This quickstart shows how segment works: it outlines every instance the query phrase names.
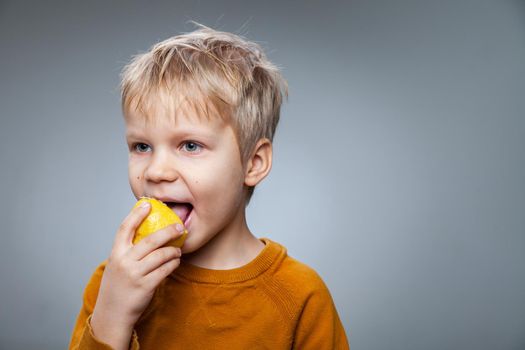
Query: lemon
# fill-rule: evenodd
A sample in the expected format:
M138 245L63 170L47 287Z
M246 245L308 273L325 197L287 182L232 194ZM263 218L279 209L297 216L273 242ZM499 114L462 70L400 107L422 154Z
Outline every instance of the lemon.
M150 203L151 207L149 214L142 222L136 231L136 233L133 239L133 244L137 244L139 241L153 233L170 225L178 223L184 225L182 221L176 213L165 204L163 202L153 198L143 197L135 204L134 209L146 201ZM166 245L169 245L180 248L184 243L188 231L184 229L183 235L168 242Z

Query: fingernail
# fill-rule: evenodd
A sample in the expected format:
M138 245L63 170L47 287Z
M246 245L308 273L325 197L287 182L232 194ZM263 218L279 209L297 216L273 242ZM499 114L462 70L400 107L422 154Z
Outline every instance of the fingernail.
M182 224L178 223L177 222L176 227L177 231L179 232L183 232L184 230L184 228Z
M144 209L149 208L150 204L149 202L144 202L139 206Z

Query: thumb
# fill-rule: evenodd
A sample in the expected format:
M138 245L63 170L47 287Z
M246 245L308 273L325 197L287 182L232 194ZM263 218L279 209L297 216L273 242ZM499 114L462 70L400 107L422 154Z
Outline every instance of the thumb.
M132 245L132 241L134 236L137 229L150 212L151 208L151 203L144 201L139 206L135 206L121 223L118 230L115 238L114 247L117 251L126 250Z

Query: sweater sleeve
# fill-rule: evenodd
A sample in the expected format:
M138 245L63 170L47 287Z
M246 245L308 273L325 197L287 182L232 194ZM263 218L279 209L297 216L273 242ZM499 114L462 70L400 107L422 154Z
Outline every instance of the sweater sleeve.
M112 350L112 348L107 344L96 338L91 327L90 321L95 305L97 299L102 277L107 261L107 259L98 266L88 282L83 294L83 302L74 327L69 346L69 350ZM130 350L139 350L138 336L134 328L130 345Z
M344 328L338 314L334 303L328 289L319 276L313 283L314 287L307 297L297 324L294 337L293 349L297 349L306 350L311 349L350 350L349 345Z

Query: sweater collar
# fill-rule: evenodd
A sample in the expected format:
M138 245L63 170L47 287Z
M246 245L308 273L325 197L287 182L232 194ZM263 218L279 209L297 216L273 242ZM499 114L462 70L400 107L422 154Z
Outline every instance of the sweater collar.
M272 265L278 265L286 255L286 248L279 244L267 238L259 238L266 245L255 258L247 264L237 268L226 270L216 270L204 268L181 261L180 266L169 276L172 278L180 277L193 282L217 284L236 283L246 281L257 277L272 267Z

